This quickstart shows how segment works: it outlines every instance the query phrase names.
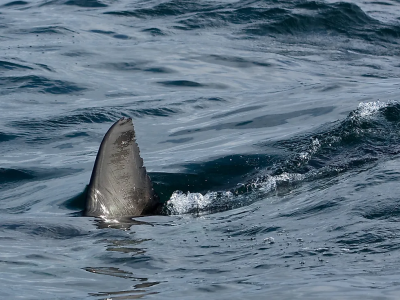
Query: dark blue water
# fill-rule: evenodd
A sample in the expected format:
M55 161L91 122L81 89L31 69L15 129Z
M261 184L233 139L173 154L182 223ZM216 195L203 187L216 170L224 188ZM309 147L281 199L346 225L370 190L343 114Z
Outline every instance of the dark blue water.
M367 1L200 1L54 0L50 1L1 1L0 6L0 242L0 295L5 299L282 299L398 299L400 292L399 250L400 192L400 6L399 0ZM122 116L133 117L142 156L164 206L164 215L139 218L133 223L110 224L81 216L84 193L101 139L112 123Z

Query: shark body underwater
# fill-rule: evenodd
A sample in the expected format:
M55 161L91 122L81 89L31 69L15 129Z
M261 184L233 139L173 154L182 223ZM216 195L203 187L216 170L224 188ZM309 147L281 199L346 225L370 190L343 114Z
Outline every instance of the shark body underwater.
M138 145L135 140L135 132L131 118L122 118L113 124L104 137L100 146L96 159L87 192L85 209L83 213L86 216L107 218L115 218L132 217L155 214L160 206L157 195L154 191L152 183L143 164Z

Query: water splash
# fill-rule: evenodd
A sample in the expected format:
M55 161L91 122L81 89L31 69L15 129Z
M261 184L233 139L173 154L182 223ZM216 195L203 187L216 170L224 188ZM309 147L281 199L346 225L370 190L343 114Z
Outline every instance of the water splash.
M172 215L189 214L200 214L217 212L235 208L247 205L275 191L280 187L288 186L302 180L306 177L301 174L296 174L285 173L273 176L269 175L261 176L246 184L240 184L238 188L227 191L200 193L193 193L189 192L185 193L181 191L175 191L167 202L166 207L167 213Z
M398 103L394 101L382 102L363 102L343 120L330 124L323 130L310 135L279 142L272 146L291 150L291 154L285 159L279 161L270 168L258 171L254 178L245 183L238 184L236 188L223 192L193 193L189 192L175 191L167 202L167 210L169 214L184 214L191 213L196 214L211 213L231 209L250 204L269 196L274 192L281 192L291 188L298 183L312 181L318 178L324 178L333 176L350 169L358 168L395 151L393 146L400 138L393 128L397 126L387 118L387 110L397 110Z
M170 199L167 203L167 208L171 214L176 214L193 213L203 211L209 208L213 201L217 199L219 193L213 192L209 192L205 194L197 193L189 193L191 192L184 193L181 191L175 191L172 195ZM228 191L225 196L231 196Z
M359 103L358 107L354 112L354 113L350 115L350 119L361 118L367 118L367 117L375 115L380 109L388 107L390 105L396 104L396 102L394 101L383 102L381 101L376 101L372 102L363 102Z

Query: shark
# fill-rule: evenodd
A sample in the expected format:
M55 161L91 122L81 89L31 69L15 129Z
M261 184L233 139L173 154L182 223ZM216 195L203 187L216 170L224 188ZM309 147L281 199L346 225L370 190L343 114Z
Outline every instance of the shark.
M121 118L111 126L105 135L98 151L91 177L87 192L85 208L83 212L85 216L96 217L101 217L105 219L143 216L155 214L160 205L157 194L154 191L152 182L143 164L143 160L140 155L140 150L136 142L134 126L131 118Z

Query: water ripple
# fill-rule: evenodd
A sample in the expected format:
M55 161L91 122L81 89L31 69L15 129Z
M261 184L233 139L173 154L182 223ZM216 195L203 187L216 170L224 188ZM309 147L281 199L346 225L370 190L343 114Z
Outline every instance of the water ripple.
M87 89L70 82L61 80L53 80L42 76L30 75L25 76L19 76L1 77L0 79L2 82L0 85L3 89L1 94L5 95L11 93L28 92L32 93L33 92L47 94L52 94L56 95L65 94L78 94Z

